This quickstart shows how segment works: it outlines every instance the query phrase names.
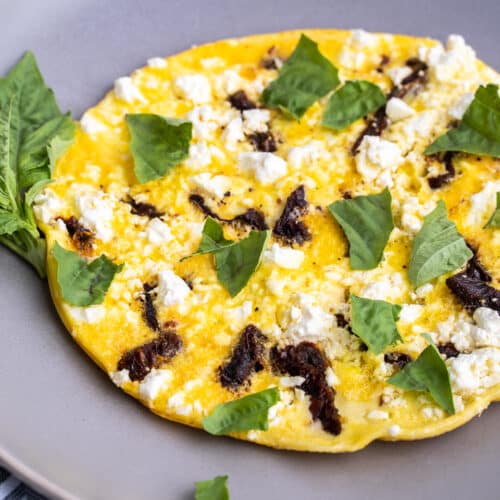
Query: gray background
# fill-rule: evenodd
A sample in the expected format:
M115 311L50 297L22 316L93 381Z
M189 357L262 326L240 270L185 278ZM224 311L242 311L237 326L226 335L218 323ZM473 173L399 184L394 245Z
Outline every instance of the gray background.
M40 487L86 499L191 499L193 481L229 473L233 499L343 499L380 498L389 499L458 498L498 498L498 481L500 437L497 429L500 407L496 406L460 430L435 439L412 443L375 443L357 454L329 456L274 451L224 438L215 439L203 433L163 421L143 410L136 402L122 394L84 356L63 329L53 310L45 285L19 260L0 248L0 458L25 477L30 476ZM295 28L316 27L358 28L446 38L448 33L461 33L475 47L480 57L500 69L499 33L500 1L327 1L320 0L176 1L93 1L1 0L2 29L0 55L0 73L4 73L26 49L34 50L46 79L55 91L63 109L72 109L76 118L99 99L113 80L144 64L149 56L172 54L191 45L225 37Z

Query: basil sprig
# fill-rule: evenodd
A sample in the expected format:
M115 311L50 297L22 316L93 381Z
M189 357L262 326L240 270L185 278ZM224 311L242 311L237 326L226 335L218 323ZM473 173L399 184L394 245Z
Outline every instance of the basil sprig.
M435 278L460 267L472 257L472 251L468 248L464 239L457 229L455 224L447 218L446 206L441 199L434 210L424 218L423 226L414 239L408 272L409 278L415 289Z
M443 135L439 137L425 150L425 154L433 154L445 151L457 151L495 157L500 157L500 98L498 85L488 84L477 89L473 100L467 109L458 127L451 129Z
M213 435L223 435L235 432L241 432L251 430L268 430L268 410L280 400L279 389L274 387L244 397L230 402L217 405L211 414L203 419L202 423L204 430Z
M196 490L195 493L195 500L229 500L229 493L227 485L228 476L227 475L223 476L216 476L214 479L196 482L195 485Z
M49 181L56 161L73 141L75 127L69 114L61 114L53 93L45 84L33 54L28 51L5 78L0 79L0 242L22 257L33 266L41 277L45 277L45 240L41 238L36 225L32 207L33 199Z
M298 44L293 52L281 68L279 77L268 85L264 90L261 96L262 103L269 107L279 108L294 118L299 119L314 102L325 95L339 85L338 69L326 58L320 52L316 42L302 34Z
M345 128L357 120L378 109L385 104L386 98L383 92L376 84L363 80L353 80L347 82L330 97L323 116L322 122L323 126L338 131Z
M239 241L226 240L223 235L223 227L212 218L208 217L205 222L202 232L202 239L197 251L186 258L202 254L213 254L219 282L223 285L232 297L236 296L246 285L252 275L260 264L265 246L271 231L251 231L247 237Z
M496 207L493 213L488 221L484 227L487 228L500 228L500 192L496 192Z
M352 270L365 270L375 268L382 259L384 249L394 226L391 205L392 198L388 188L378 194L362 196L347 200L340 200L333 203L328 207L330 211L342 228L349 242L350 265Z
M65 249L56 242L53 248L52 252L57 264L57 280L64 300L72 305L83 307L102 303L115 275L123 269L124 264L116 265L104 255L102 255L89 263L77 253Z
M188 156L190 143L192 136L192 123L175 119L170 119L154 114L128 114L125 119L131 136L130 148L134 159L134 173L141 184L162 177Z
M436 403L452 415L455 413L451 384L448 370L435 345L431 343L420 355L416 360L407 364L402 370L391 377L387 381L388 383L406 390L423 391L429 393Z
M351 304L352 326L353 331L368 347L374 354L380 354L389 345L403 340L398 331L396 323L398 320L401 309L400 305L393 304L380 300L375 300L364 298L351 294Z

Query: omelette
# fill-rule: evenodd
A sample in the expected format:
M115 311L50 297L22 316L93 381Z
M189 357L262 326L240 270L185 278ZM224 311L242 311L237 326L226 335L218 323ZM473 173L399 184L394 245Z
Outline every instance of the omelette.
M500 75L480 61L461 36L451 35L446 44L428 39L361 31L305 30L230 39L199 46L170 57L153 57L144 67L116 80L113 89L81 118L73 142L55 162L51 181L34 197L33 210L46 242L48 282L57 311L74 339L117 386L165 419L275 448L322 452L356 451L375 440L414 440L438 435L461 426L500 397L500 237L497 195L500 190Z

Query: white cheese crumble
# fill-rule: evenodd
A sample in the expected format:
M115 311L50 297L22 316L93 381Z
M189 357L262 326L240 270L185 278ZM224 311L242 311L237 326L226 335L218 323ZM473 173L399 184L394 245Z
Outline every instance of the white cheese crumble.
M248 110L244 110L243 112L244 128L246 133L261 132L266 132L268 129L268 123L270 120L270 111L265 109L252 109Z
M476 70L476 55L474 50L466 44L464 38L459 35L450 35L445 50L441 44L437 44L431 48L421 47L419 51L419 57L429 65L431 75L441 82L445 82L454 83L455 76L459 73L462 79Z
M212 138L214 131L220 127L224 126L233 118L240 115L236 111L230 110L217 110L209 105L203 105L201 106L197 106L186 113L186 119L192 123L193 127L193 137L196 139L208 140Z
M264 252L264 260L275 264L284 269L298 269L302 264L304 257L303 251L285 247L281 247L278 243L273 243L270 249Z
M378 178L382 182L377 182L381 187L392 186L392 179L385 177L381 177L382 173L394 171L402 163L403 159L399 146L396 144L376 136L365 136L360 146L358 154L356 156L356 168L366 181L373 182Z
M118 78L114 83L114 91L116 96L121 99L128 103L132 103L136 101L145 102L144 97L140 91L134 83L131 77L126 76Z
M156 300L160 305L169 306L183 302L190 293L190 288L183 279L170 270L163 270L158 273L158 285L155 289L157 296Z
M230 326L232 330L240 330L244 323L253 311L253 305L252 301L245 301L242 305L234 308L228 309L226 311L229 320Z
M453 118L457 120L461 120L467 109L471 103L474 98L474 93L466 93L458 99L452 107L448 110L448 114Z
M416 304L404 304L400 312L400 321L404 323L412 323L420 317L423 312L423 306Z
M231 180L229 177L222 175L211 176L213 175L205 171L205 173L201 173L191 177L191 180L197 188L207 195L220 199L224 198L224 194L231 188Z
M299 293L292 298L293 305L288 312L288 316L286 319L286 326L285 335L294 342L300 342L304 340L316 341L330 336L334 327L336 326L336 321L334 316L324 310L316 304L314 297L303 293Z
M326 381L329 386L333 387L339 384L340 382L339 378L337 376L331 367L328 367L325 372L326 377Z
M190 144L189 149L189 158L185 162L188 166L197 168L206 166L210 164L212 159L212 154L211 147L207 145L205 141Z
M173 378L173 375L171 371L166 369L154 369L139 383L139 393L142 398L150 401L154 401L162 389L166 388Z
M190 74L188 75L182 75L176 78L174 82L174 88L180 96L191 101L196 104L208 103L212 98L212 93L210 83L207 77L201 74Z
M369 283L362 288L360 295L364 298L375 300L389 300L400 295L402 293L405 283L401 273L392 273L381 277L379 281Z
M403 66L401 67L394 67L387 70L387 73L393 82L395 86L401 85L402 81L412 73L412 69L408 66Z
M376 410L372 410L367 414L367 418L371 420L386 420L389 418L389 414L383 410L379 410L375 409Z
M390 437L395 437L399 435L401 431L401 429L399 425L393 425L388 428L388 431L387 431Z
M298 168L302 167L305 163L310 164L316 162L324 156L323 144L319 141L314 140L309 143L301 146L296 146L291 148L288 152L287 159L290 164L293 168Z
M125 384L125 383L130 382L129 371L125 369L123 369L119 371L114 371L109 373L109 376L112 381L116 386L121 387Z
M148 222L146 229L146 236L151 244L158 244L172 240L172 234L170 229L168 225L159 218L155 218Z
M493 212L496 205L496 192L500 191L500 180L496 181L490 181L486 182L482 190L469 197L470 205L470 210L467 219L468 224L471 225L483 226Z
M103 319L106 311L103 305L94 305L87 307L81 307L69 306L68 309L70 314L74 321L78 322L95 323Z
M483 348L474 351L469 354L461 354L457 357L448 359L447 362L451 381L454 392L463 395L467 395L477 393L481 393L484 389L500 383L500 350L495 348Z
M280 380L280 385L284 387L290 388L302 385L302 384L305 380L305 378L300 376L289 376L287 377L281 377Z
M87 112L82 115L80 122L80 125L83 132L90 135L94 135L104 131L108 128L103 123L94 117L88 112Z
M405 231L411 234L416 234L421 229L423 222L423 218L431 212L435 207L434 202L430 201L423 204L420 203L417 197L413 196L406 196L401 207L401 228Z
M79 214L79 220L80 224L95 233L96 237L104 242L108 241L113 237L112 222L114 215L114 207L112 201L103 193L98 191L96 192L87 192L75 196L75 204Z
M147 60L147 64L149 67L156 68L161 69L159 68L164 68L167 66L167 62L164 58L158 57L154 57Z
M34 198L33 209L35 215L38 220L48 225L53 219L59 215L63 207L63 204L60 198L50 190L45 189Z
M441 418L444 416L444 412L440 408L434 407L423 407L421 411L423 415L426 419Z
M241 116L237 116L230 121L225 128L222 134L222 138L225 142L226 148L230 150L235 150L238 143L244 140L245 136L243 128L243 122Z
M287 173L287 163L280 157L272 153L260 152L246 152L238 154L238 167L241 171L253 174L256 179L263 184L270 184L282 177Z
M410 106L406 102L399 98L394 97L389 99L386 105L386 111L387 115L392 122L394 122L405 119L415 114L415 110Z

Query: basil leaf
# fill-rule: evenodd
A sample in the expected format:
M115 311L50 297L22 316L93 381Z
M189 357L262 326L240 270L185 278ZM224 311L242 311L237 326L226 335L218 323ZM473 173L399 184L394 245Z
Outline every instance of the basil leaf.
M452 415L455 413L449 373L445 363L435 346L431 344L424 350L416 360L407 364L402 370L391 377L386 382L406 390L424 391L430 394L436 403Z
M279 108L298 120L312 104L321 97L325 95L339 84L338 69L326 58L320 52L316 42L302 34L298 44L289 58L281 67L279 77L268 85L264 90L261 96L262 103L267 106Z
M339 131L345 128L357 120L378 109L385 104L386 98L383 92L377 85L365 80L348 81L330 97L323 116L322 124L326 127Z
M279 389L275 387L258 392L230 402L217 405L211 414L203 419L202 423L204 430L213 435L224 435L233 432L239 432L251 430L268 430L268 410L280 400Z
M141 184L162 177L188 156L190 143L192 136L192 124L186 121L170 120L161 116L152 114L128 114L125 119L131 135L130 147L134 160L134 173Z
M438 138L425 150L425 154L433 154L445 151L459 151L473 154L486 155L494 157L500 157L500 99L498 85L488 84L477 89L473 100L466 111L458 127L450 130Z
M200 481L195 483L196 490L195 495L195 500L229 500L229 493L227 485L228 476L227 475L223 476L218 476L211 480Z
M408 273L409 278L414 287L417 288L437 277L460 267L472 257L472 252L467 246L463 238L456 228L455 224L447 218L446 208L444 203L441 199L434 210L424 218L424 224L414 239Z
M190 255L181 259L182 260L198 255L201 255L209 253L214 253L228 246L236 244L236 242L224 239L223 228L216 220L211 217L207 217L204 224L202 232L202 238L197 251Z
M28 52L9 73L5 78L0 79L0 210L3 214L3 228L0 232L0 242L18 254L28 262L33 265L41 277L45 277L45 241L41 238L37 229L31 205L36 194L50 180L52 168L57 158L63 151L62 142L67 146L72 142L74 134L74 125L69 114L63 115L57 105L52 91L45 85L33 55ZM17 220L17 229L13 230L13 222ZM6 225L7 217L10 222Z
M496 192L496 208L489 220L484 227L487 228L500 228L500 192Z
M226 289L232 297L236 296L245 286L261 261L264 249L271 231L251 231L248 237L243 239L238 242L216 251L215 256L215 263L217 271L217 276L220 282Z
M353 332L367 345L370 350L376 354L380 354L389 345L403 340L398 332L396 322L399 318L401 306L393 304L380 300L375 300L364 298L351 294L351 304L352 326Z
M116 273L120 272L124 268L124 264L116 265L104 255L102 255L89 263L77 253L65 249L56 242L53 249L53 254L57 263L57 280L60 287L62 295L65 301L73 305L83 307L102 303L109 287Z
M394 226L391 208L391 194L387 188L379 194L358 197L348 200L340 200L329 205L329 210L343 229L350 245L349 252L351 269L358 270L374 269L382 259L384 249Z

